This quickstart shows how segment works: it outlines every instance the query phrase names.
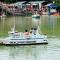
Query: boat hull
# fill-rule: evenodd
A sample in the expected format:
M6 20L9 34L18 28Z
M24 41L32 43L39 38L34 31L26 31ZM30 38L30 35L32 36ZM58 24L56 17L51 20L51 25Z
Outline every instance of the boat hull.
M32 15L32 18L40 18L40 15Z
M3 45L31 45L44 44L48 44L48 41L47 40L37 39L38 40L34 39L32 40L26 39L28 40L0 40L0 44Z
M22 46L31 45L45 45L49 43L33 43L31 44L0 44L0 45L9 46L21 46L24 45Z
M31 18L40 18L40 16L34 16Z

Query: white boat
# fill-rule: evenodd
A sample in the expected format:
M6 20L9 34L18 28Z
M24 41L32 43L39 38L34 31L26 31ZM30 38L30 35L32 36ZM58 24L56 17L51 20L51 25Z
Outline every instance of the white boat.
M40 18L40 15L36 12L38 11L35 11L36 13L32 15L32 18Z
M9 36L5 38L0 38L0 44L7 45L29 45L42 44L48 44L48 40L46 35L43 35L38 33L38 29L35 29L37 28L30 30L33 32L28 35L26 35L22 32L18 32L13 29L15 28L12 28L12 30L8 32ZM35 34L34 32L35 30Z
M40 15L39 14L36 14L32 15L32 18L40 18Z

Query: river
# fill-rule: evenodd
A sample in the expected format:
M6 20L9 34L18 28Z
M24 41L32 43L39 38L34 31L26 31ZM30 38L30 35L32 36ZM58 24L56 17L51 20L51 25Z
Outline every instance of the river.
M60 17L58 16L52 16L44 15L46 16L41 16L40 19L33 19L30 17L28 17L17 16L11 17L13 16L1 19L0 20L0 37L4 37L8 36L8 31L12 30L11 29L11 27L13 27L15 25L16 30L23 32L26 30L24 29L28 29L28 30L33 27L38 27L38 25L40 29L39 30L40 33L45 34L48 36L48 44L46 45L30 45L26 46L28 45L24 46L1 46L0 44L0 60L60 60Z

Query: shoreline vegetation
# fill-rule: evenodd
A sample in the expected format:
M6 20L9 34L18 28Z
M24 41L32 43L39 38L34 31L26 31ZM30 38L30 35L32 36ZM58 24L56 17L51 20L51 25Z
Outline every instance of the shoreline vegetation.
M0 0L0 2L7 3L13 3L21 1L28 1L26 2L33 1L37 1L37 0L4 0ZM60 0L48 0L48 2L52 2L56 4L60 5ZM38 0L39 1L43 1L42 0ZM44 0L45 1L47 0Z

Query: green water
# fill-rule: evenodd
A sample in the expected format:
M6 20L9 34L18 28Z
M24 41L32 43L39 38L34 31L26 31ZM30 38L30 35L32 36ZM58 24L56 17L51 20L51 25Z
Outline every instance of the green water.
M60 36L60 26L59 28L60 24L60 20L59 16L49 16L45 15L47 16L41 16L40 19L32 19L32 17L28 17L16 16L12 17L12 16L5 19L1 19L0 22L0 35L1 37L8 36L8 30L9 32L14 25L15 25L16 30L21 31L19 32L24 32L25 28L26 29L30 30L30 28L39 26L40 30L41 33L46 34L48 35L46 36Z

